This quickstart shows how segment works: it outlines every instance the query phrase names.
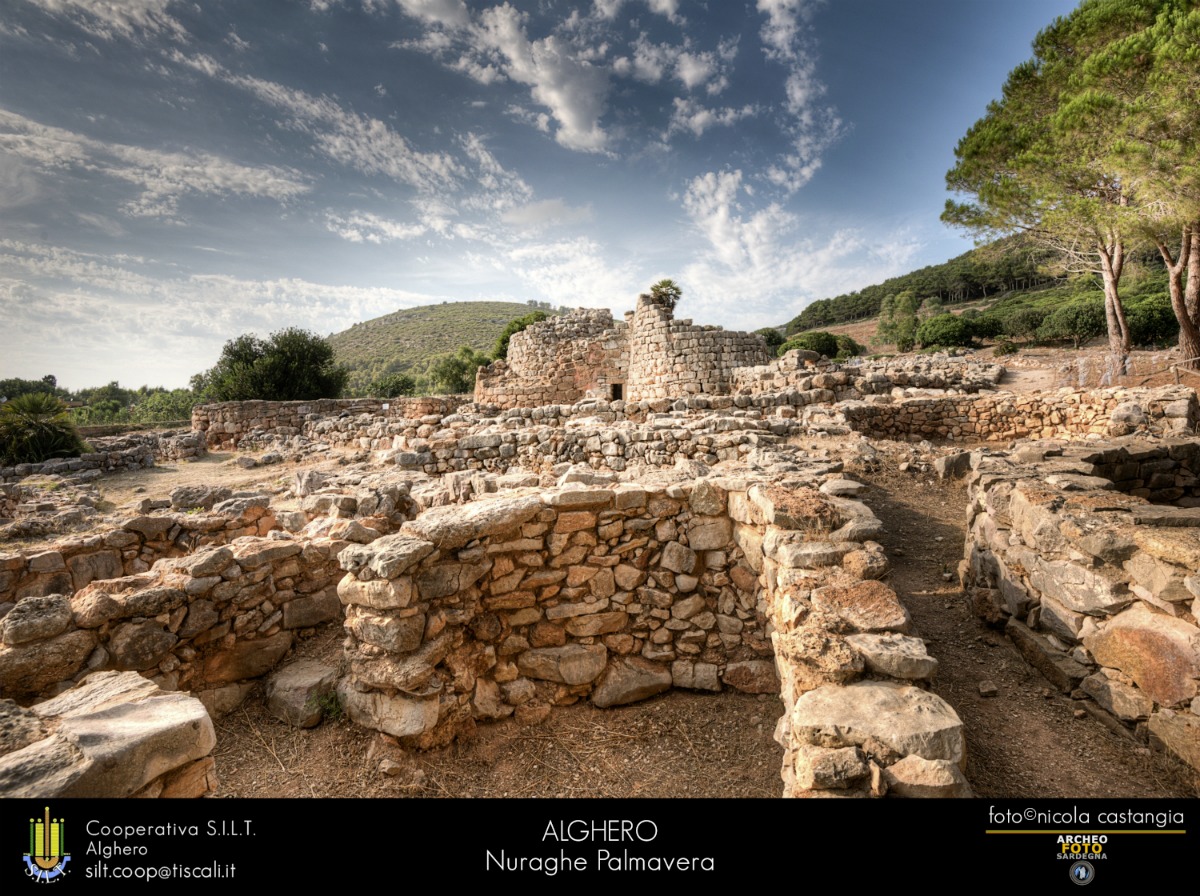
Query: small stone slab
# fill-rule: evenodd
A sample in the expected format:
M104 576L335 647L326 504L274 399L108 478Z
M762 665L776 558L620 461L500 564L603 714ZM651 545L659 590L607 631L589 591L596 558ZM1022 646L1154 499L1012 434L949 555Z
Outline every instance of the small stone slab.
M869 669L874 672L905 680L930 680L935 676L939 661L928 655L924 642L918 638L889 632L878 634L856 634L847 636L846 640L862 655Z
M609 664L591 697L593 704L602 708L637 702L668 690L672 684L672 674L669 668L661 664L649 662L637 657L624 657L615 660Z
M271 676L267 684L266 693L268 707L275 716L285 722L299 728L311 728L319 724L335 699L337 675L335 667L310 659L302 659L284 666Z

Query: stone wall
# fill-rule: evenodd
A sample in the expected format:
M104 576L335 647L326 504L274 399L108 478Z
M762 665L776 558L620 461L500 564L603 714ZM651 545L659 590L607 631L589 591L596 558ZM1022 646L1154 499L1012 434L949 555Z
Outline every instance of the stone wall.
M623 396L630 400L669 398L700 394L709 395L727 394L733 389L735 369L742 367L767 364L772 356L763 339L755 334L724 330L716 327L694 325L691 320L674 320L671 310L645 297L640 297L630 325L628 383Z
M0 621L0 697L26 699L56 692L89 675L104 670L136 671L168 690L191 690L218 704L226 697L242 697L235 683L267 673L290 648L294 632L335 619L341 613L335 590L338 574L337 555L349 542L327 538L295 539L276 533L276 537L242 536L223 546L209 547L181 558L159 561L151 570L134 575L93 580L78 591L23 597ZM222 695L231 685L236 694Z
M391 417L410 418L431 414L447 415L464 399L451 396L380 399L323 399L310 401L280 402L259 401L227 402L195 407L192 413L192 430L205 435L208 448L233 449L245 438L284 437L300 434L305 425L327 417L336 417L343 414L371 414Z
M534 324L511 338L507 359L494 362L478 371L474 396L475 401L506 407L522 406L535 407L552 404L573 403L587 396L611 396L612 383L625 383L628 360L625 322L615 323L608 309L580 309L567 315L555 316Z
M876 580L888 570L881 548L869 540L880 524L863 504L796 482L769 486L723 477L673 485L568 486L550 491L517 493L428 511L403 526L400 533L343 551L339 595L346 608L348 674L338 692L350 718L421 748L445 744L480 721L514 716L529 723L544 717L551 707L587 699L604 708L640 700L674 687L715 691L730 687L755 693L782 693L786 710L776 735L785 747L785 795L879 795L936 779L938 795L966 795L962 731L954 710L916 684L932 678L936 666L919 639L907 636L909 617L890 588ZM855 484L834 480L825 491L854 490Z
M816 408L813 417L839 416L849 428L869 436L911 440L968 439L976 441L1007 441L1030 438L1059 438L1125 435L1137 432L1161 435L1180 435L1194 432L1199 418L1195 391L1184 386L1155 388L1121 388L1080 391L1061 389L1056 392L1020 394L1007 392L915 398L894 403L874 402L845 402L832 409Z
M280 527L266 495L230 499L214 506L210 503L211 512L147 514L132 517L106 533L66 538L34 549L0 554L0 606L28 597L55 594L72 594L95 580L115 578L145 572L161 559L183 556L205 547L225 544L237 538L250 535L264 536Z
M995 388L1004 374L1004 368L998 364L942 354L878 361L852 360L845 363L832 362L810 351L793 350L767 364L736 369L733 374L733 389L740 393L753 395L821 389L834 391L836 401L890 393L894 388L952 390L972 393Z
M1029 660L1060 688L1162 744L1195 768L1200 768L1200 583L1200 443L1172 441L1165 443L1103 443L1088 447L1033 443L999 456L973 454L970 485L969 528L961 571L964 586L979 613L996 624L1002 623Z
M0 482L7 483L15 482L30 476L45 475L59 475L75 481L86 481L97 478L105 474L152 467L156 460L177 461L197 458L206 452L203 439L190 432L163 431L92 439L88 442L92 450L76 458L55 459L38 464L20 464L10 467L0 467Z

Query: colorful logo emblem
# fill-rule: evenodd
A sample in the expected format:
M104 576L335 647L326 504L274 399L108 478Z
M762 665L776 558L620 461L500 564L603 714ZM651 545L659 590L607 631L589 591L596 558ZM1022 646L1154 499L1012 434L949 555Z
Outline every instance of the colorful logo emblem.
M1094 867L1087 861L1077 861L1070 867L1070 875L1073 882L1078 885L1086 885L1091 883L1095 875Z
M29 850L24 857L28 876L39 882L52 882L65 873L71 857L64 849L64 831L65 825L63 819L51 819L49 807L46 806L43 819L30 819L29 839Z

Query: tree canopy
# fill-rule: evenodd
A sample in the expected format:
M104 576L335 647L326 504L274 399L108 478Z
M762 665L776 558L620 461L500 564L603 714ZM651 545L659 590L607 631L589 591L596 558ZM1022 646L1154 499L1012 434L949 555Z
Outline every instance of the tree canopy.
M1200 87L1200 13L1195 0L1084 0L1074 12L1058 19L1036 37L1033 58L1011 72L1001 96L957 145L955 166L947 175L948 188L975 198L969 203L948 202L943 219L982 234L1025 231L1056 245L1069 266L1098 272L1103 279L1105 320L1113 353L1124 356L1130 348L1131 334L1118 286L1129 248L1141 244L1155 245L1167 266L1172 303L1181 326L1180 337L1185 357L1200 356L1200 187L1200 112L1193 98ZM1172 231L1180 236L1177 253L1168 245Z
M340 396L348 376L346 369L334 363L334 352L329 343L317 334L297 328L288 328L272 333L266 341L252 334L244 334L226 343L216 366L193 377L191 382L193 390L209 401L268 400L307 400Z

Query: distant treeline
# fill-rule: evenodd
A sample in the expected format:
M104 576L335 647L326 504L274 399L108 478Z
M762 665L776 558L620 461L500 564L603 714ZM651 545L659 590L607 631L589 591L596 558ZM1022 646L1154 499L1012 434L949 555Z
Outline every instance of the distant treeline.
M1021 236L1006 238L972 250L944 263L926 267L855 292L813 302L787 324L786 333L790 335L808 330L878 316L884 298L909 291L921 299L936 297L944 306L984 298L1001 293L1044 286L1062 279L1046 272L1048 266L1060 257L1052 249L1034 244Z

